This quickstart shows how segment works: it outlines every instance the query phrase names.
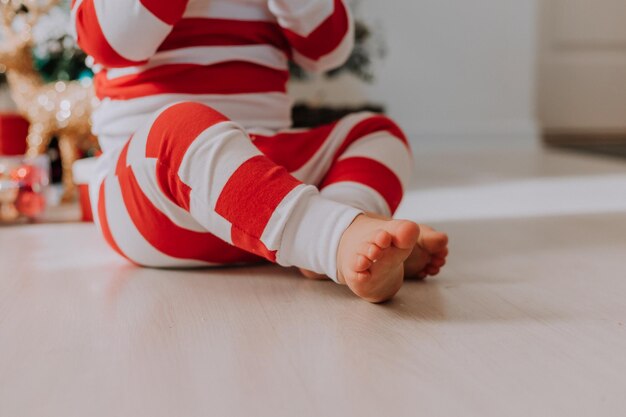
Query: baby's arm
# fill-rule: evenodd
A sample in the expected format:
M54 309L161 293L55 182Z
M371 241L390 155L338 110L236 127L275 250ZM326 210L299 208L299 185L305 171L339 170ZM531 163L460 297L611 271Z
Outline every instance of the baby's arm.
M106 67L122 67L143 64L154 54L159 46L171 31L174 24L182 18L188 0L73 0L72 11L77 38L80 47L100 64Z
M294 51L294 61L307 70L315 72L323 72L340 66L346 61L352 50L354 42L354 27L350 13L343 0L268 0L269 9L276 17Z

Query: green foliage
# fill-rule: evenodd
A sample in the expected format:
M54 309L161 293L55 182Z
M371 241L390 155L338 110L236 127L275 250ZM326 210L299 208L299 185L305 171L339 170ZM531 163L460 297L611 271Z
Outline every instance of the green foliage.
M92 77L93 73L86 65L86 54L80 50L69 33L69 18L70 8L69 1L62 0L59 6L51 10L49 14L41 18L35 30L39 29L39 36L35 36L36 41L32 52L34 65L45 81L51 82L61 80L73 80L85 77ZM19 15L28 13L28 9L22 4L17 12ZM0 74L0 84L6 81L5 75Z
M86 54L76 46L74 42L68 35L61 36L61 38L50 40L44 49L46 53L38 53L38 48L33 51L35 66L46 81L69 80L73 80L87 76L93 76L92 71L86 66Z
M363 21L355 20L355 43L353 51L345 64L340 67L325 74L326 77L333 78L345 73L349 73L366 82L371 82L375 79L372 69L372 56L382 57L385 53L384 48L376 49L371 43L373 35L368 26ZM309 76L306 71L294 63L290 63L290 71L292 78L299 80L306 80Z
M93 75L92 71L86 64L86 55L78 47L68 33L49 39L43 44L36 45L33 51L33 56L36 68L46 81L71 80ZM372 82L374 78L372 67L373 59L383 57L385 53L384 47L376 46L376 42L372 42L376 38L368 26L358 18L355 22L355 46L348 60L344 65L325 74L329 79L345 73L349 73L366 82ZM290 63L290 71L292 78L299 80L308 80L309 74L295 63ZM5 81L4 75L0 73L0 85ZM69 5L64 4L63 8L69 11ZM357 2L352 4L352 8L356 8Z

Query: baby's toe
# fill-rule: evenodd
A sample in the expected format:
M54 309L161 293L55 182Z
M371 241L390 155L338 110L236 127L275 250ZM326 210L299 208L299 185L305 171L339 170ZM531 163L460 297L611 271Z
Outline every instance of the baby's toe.
M388 232L384 230L380 230L375 233L374 238L371 242L377 246L381 249L385 249L390 247L392 243L392 235Z
M438 253L444 250L446 250L448 243L448 236L442 233L438 233L436 238L434 239L433 240L432 244L430 245L431 253Z
M430 266L426 268L425 271L427 274L428 275L433 276L437 275L440 271L440 267Z
M422 233L418 238L418 245L426 251L431 254L436 254L441 252L447 250L448 240L448 236L444 233L433 231L431 230L427 233Z
M382 256L383 250L374 243L369 242L365 242L361 244L360 251L359 249L358 253L366 257L373 262L379 260Z
M367 270L371 267L373 262L370 259L363 255L359 254L357 254L354 259L353 265L350 268L356 272L362 272Z
M429 264L430 266L439 267L439 268L443 267L446 263L446 259L444 258L432 258L431 262Z

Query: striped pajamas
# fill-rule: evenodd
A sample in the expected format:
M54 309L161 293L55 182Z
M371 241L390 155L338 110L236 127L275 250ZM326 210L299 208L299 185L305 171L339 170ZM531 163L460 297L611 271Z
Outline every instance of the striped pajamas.
M72 5L79 45L102 67L96 76L96 90L103 103L94 116L94 128L105 151L90 189L96 221L110 247L135 264L152 267L187 267L244 263L266 259L284 266L296 266L337 278L336 254L341 236L357 215L367 210L389 216L396 210L411 174L412 160L405 135L388 117L367 113L354 114L328 126L305 130L288 129L290 104L286 95L287 63L290 58L310 70L327 70L343 63L352 45L352 22L343 0L175 0L78 0Z

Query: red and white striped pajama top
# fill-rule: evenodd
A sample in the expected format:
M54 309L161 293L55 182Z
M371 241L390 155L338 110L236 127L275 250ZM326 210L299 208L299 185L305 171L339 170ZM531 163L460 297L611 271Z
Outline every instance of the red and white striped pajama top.
M344 0L73 0L72 11L78 43L95 60L98 70L94 81L101 104L94 114L94 128L103 149L98 178L91 183L92 199L98 225L112 248L136 264L158 267L178 267L245 262L262 257L286 266L294 265L336 277L336 250L342 232L362 210L390 214L396 209L410 176L412 161L405 136L388 117L366 113L355 114L333 124L310 130L289 130L291 102L286 93L289 59L311 71L326 71L344 63L353 47L353 23Z

